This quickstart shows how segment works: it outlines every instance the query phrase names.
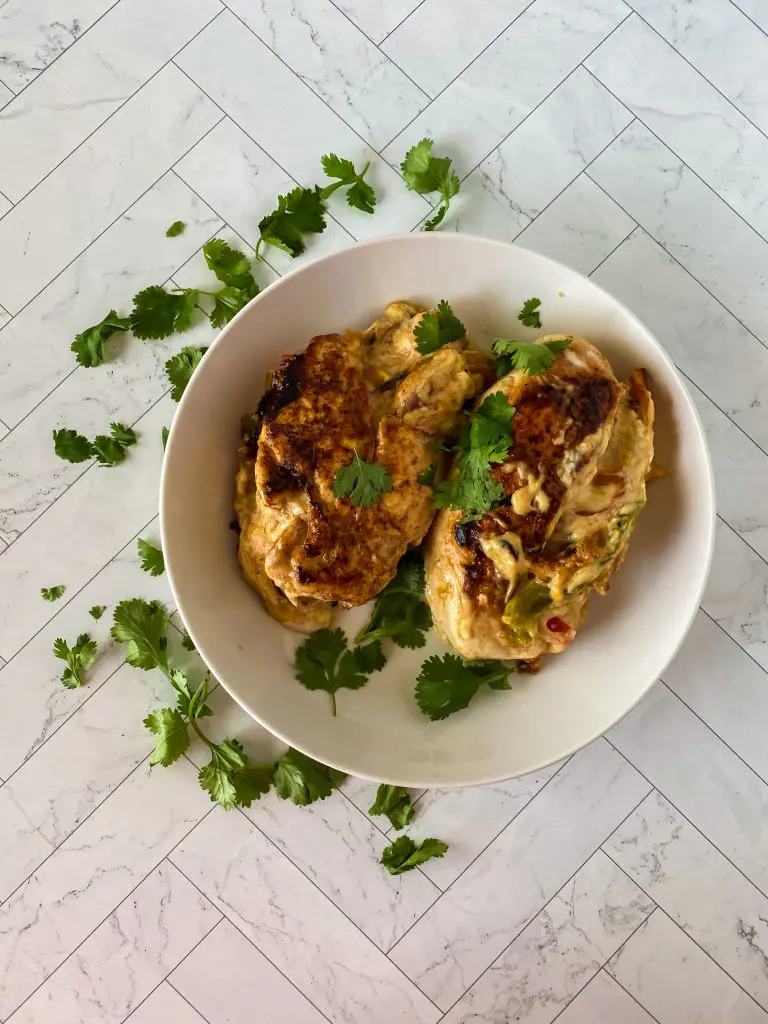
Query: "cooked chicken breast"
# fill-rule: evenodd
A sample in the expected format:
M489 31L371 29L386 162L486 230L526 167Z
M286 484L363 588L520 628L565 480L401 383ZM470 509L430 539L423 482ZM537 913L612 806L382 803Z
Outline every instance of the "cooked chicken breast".
M575 337L547 372L536 377L517 370L498 381L486 392L501 391L516 410L513 425L514 442L505 461L491 471L504 488L506 499L478 521L463 524L461 511L443 510L438 514L426 546L426 594L437 630L466 658L518 659L534 663L544 653L559 653L572 641L584 618L590 588L605 593L611 575L622 561L637 513L645 502L645 481L653 455L653 404L642 373L637 371L628 388L617 381L607 361L593 345Z
M311 630L330 622L333 605L356 606L368 602L394 577L398 563L408 547L420 544L433 519L432 488L418 481L436 460L435 440L444 440L455 431L462 406L488 384L491 361L467 354L466 341L451 343L424 357L418 352L413 332L425 310L405 302L393 303L367 331L315 336L304 352L285 358L260 403L261 428L257 438L242 442L236 488L236 506L240 527L239 557L247 580L260 592L269 613L294 629ZM336 474L351 463L355 450L362 460L387 468L393 485L369 509L333 495Z

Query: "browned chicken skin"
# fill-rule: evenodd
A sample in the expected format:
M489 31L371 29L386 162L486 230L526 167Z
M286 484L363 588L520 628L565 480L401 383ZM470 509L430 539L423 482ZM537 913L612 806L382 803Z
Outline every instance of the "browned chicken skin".
M489 391L499 390L516 409L513 425L514 441L506 460L492 470L509 499L475 522L462 524L463 513L447 509L438 514L426 546L427 597L437 628L463 657L535 660L545 653L560 653L574 637L585 616L590 587L604 593L611 575L624 556L634 518L645 500L645 479L652 457L653 404L642 375L635 375L630 389L619 383L601 352L585 340L574 337L547 372L536 377L517 370L498 381Z
M417 351L413 331L424 311L408 303L393 303L366 332L315 336L304 352L287 358L277 371L259 406L262 423L257 443L241 445L236 504L241 529L239 555L245 576L260 593L270 614L296 629L310 630L329 623L334 603L349 607L367 603L392 579L407 547L420 544L433 519L432 490L418 481L435 460L434 441L450 435L463 404L487 384L489 361L472 359L471 369L461 343L452 343L425 357ZM367 509L333 494L335 474L350 463L356 450L361 459L388 468L393 489L382 494L374 506Z

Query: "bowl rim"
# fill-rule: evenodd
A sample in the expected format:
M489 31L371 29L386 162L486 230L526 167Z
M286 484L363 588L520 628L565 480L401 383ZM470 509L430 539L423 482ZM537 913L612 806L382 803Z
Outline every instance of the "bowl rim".
M289 270L263 289L226 324L211 343L187 386L172 420L161 467L159 495L159 514L162 551L169 550L167 516L169 502L168 468L173 458L175 425L199 383L199 374L210 353L240 320L249 316L267 292L312 271L321 264L334 261L354 249L372 249L394 244L462 245L466 242L497 248L512 249L574 275L602 293L640 327L665 363L679 386L703 453L706 473L706 497L708 505L706 555L697 595L676 644L652 679L624 710L606 725L557 755L531 765L525 772L494 774L465 781L425 780L421 777L417 782L402 776L373 776L333 759L324 758L323 763L346 774L372 782L411 788L460 788L496 784L541 770L576 753L606 734L625 718L654 687L677 655L689 633L700 607L709 576L714 552L716 520L716 493L714 471L705 429L682 372L650 328L624 303L588 276L550 257L514 243L461 232L427 233L409 232L382 236L355 242ZM280 741L318 761L314 753L293 741L263 719L249 703L232 690L225 680L216 675L216 679L232 699L255 721ZM175 606L202 660L213 674L214 669L195 633L184 618L182 598L177 585L171 560L166 559L166 574Z

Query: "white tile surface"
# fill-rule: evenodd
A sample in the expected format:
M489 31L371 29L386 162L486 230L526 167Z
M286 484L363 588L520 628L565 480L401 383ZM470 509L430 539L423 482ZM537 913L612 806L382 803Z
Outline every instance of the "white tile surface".
M721 1021L737 1021L741 1024L765 1024L768 1017L732 980L661 911L656 911L610 962L607 970L662 1024L690 1024L695 1021L704 1024L714 1024Z
M0 1019L27 1024L233 1024L396 1024L534 1021L592 1024L768 1024L767 1006L768 671L768 195L766 191L768 10L762 0L290 0L0 0ZM109 635L114 605L131 595L170 601L168 581L140 571L135 536L156 537L161 428L173 420L162 363L178 345L210 343L215 334L205 322L168 342L142 344L123 334L109 343L110 362L94 370L77 369L69 346L74 336L153 282L204 287L212 278L199 249L214 234L247 251L279 192L323 182L321 153L369 161L380 202L373 217L351 209L340 192L331 199L327 228L296 262L274 248L254 271L263 289L284 272L359 240L419 228L431 204L405 188L397 170L407 147L427 134L466 177L443 228L521 242L588 272L647 322L688 379L712 449L720 516L711 578L689 638L655 690L609 736L571 759L515 781L461 791L412 792L417 812L408 833L446 839L448 854L396 879L377 860L393 836L386 819L367 816L377 785L352 778L328 800L304 809L269 797L228 815L213 808L195 777L202 750L148 778L141 760L151 746L142 717L168 690L162 678L128 669ZM67 464L53 457L50 431L61 424L94 434L114 418L135 422L140 442L113 471ZM240 736L254 760L274 759L284 745L247 718L220 686L211 696L213 737ZM64 690L51 645L88 629L100 652L82 690ZM61 581L68 590L55 605L42 601L38 589ZM187 229L172 240L164 232L178 218ZM109 605L99 622L87 614L93 604Z
M161 5L149 0L121 0L83 39L78 46L66 51L46 75L40 77L0 112L0 151L15 152L16 159L0 163L0 189L15 203L107 119L190 39L223 8L218 0L166 0Z
M646 794L651 787L601 739L573 757L550 784L507 827L393 949L392 958L442 1009L447 1010L490 964L597 847ZM556 841L553 829L569 839L567 843Z

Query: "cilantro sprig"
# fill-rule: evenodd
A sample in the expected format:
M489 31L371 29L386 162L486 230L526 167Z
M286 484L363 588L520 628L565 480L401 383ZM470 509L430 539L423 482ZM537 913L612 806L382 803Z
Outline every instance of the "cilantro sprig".
M374 641L366 646L348 650L344 630L323 628L314 632L297 648L294 660L294 673L298 681L309 690L324 690L330 694L332 716L337 715L336 693L340 688L359 689L367 683L369 675L382 669L386 661L380 642Z
M524 326L531 327L537 329L541 328L540 310L541 302L540 298L532 297L524 302L522 308L518 314L518 318Z
M326 228L325 205L319 187L312 189L297 187L286 195L278 195L277 208L259 222L259 237L256 247L256 256L259 257L262 246L266 244L272 245L289 253L292 257L296 257L305 251L306 245L304 235L312 233L321 233Z
M94 325L77 335L71 345L71 350L75 353L77 364L90 368L103 364L106 360L104 347L105 343L113 334L127 331L131 329L131 322L129 317L120 317L113 308L99 323Z
M376 504L382 494L391 491L393 487L393 481L387 468L361 459L355 448L352 460L348 465L337 470L333 483L333 493L336 498L348 498L356 506L369 508Z
M417 350L424 355L431 353L449 342L460 340L466 337L466 329L463 323L455 316L449 303L444 299L438 303L436 310L424 312L414 330L414 336Z
M370 816L386 815L393 827L397 830L405 828L414 817L415 811L408 790L400 786L381 784L377 790L375 801L368 811Z
M487 684L493 689L511 689L508 679L511 670L501 662L489 660L467 661L456 655L447 654L442 657L432 656L423 663L418 678L415 692L417 704L423 713L433 721L445 719L456 712L467 707L482 685Z
M43 599L49 602L53 602L59 599L64 593L66 589L65 585L60 584L47 588L45 587L41 588L41 595Z
M457 195L460 189L460 180L452 168L452 160L447 157L437 157L432 155L433 140L424 138L408 151L401 165L401 172L408 188L421 194L439 193L441 202L436 214L425 222L425 231L432 231L442 222L450 205L451 199Z
M100 466L112 467L122 462L125 458L127 448L137 444L137 435L133 429L119 423L112 423L110 435L97 435L93 441L71 429L64 428L53 431L54 451L59 458L74 463L79 463L95 457Z
M68 689L78 688L83 686L85 672L91 668L96 658L97 648L96 642L86 633L82 633L77 638L71 648L63 638L56 638L53 647L53 652L55 657L66 662L66 666L60 678L61 683Z
M138 553L141 559L141 567L143 571L148 572L151 576L156 577L163 574L165 568L163 552L160 548L141 538L139 538L137 542Z
M438 486L433 497L433 505L438 508L451 508L465 512L465 521L483 517L505 494L504 488L491 474L491 465L504 461L513 442L512 425L515 409L501 392L495 392L485 398L481 405L470 417L457 446L458 457L454 473Z
M515 370L525 371L529 376L536 376L548 370L554 363L558 353L569 347L572 339L564 337L543 342L526 342L503 338L497 338L491 347L496 357L496 372L498 379Z
M390 637L398 647L414 649L425 646L425 633L432 627L432 614L423 597L425 580L423 563L419 555L408 553L401 559L395 578L379 593L368 621L355 638L355 644L366 644Z
M332 153L322 156L321 161L323 170L328 177L338 180L319 189L323 201L341 187L347 187L346 199L350 206L369 214L373 214L377 198L374 188L363 179L370 166L370 161L366 162L359 173L350 159L341 158Z
M169 658L167 632L170 622L167 609L159 602L137 598L121 602L115 609L111 636L123 646L127 664L142 670L159 669L164 673L176 695L176 705L152 710L143 722L154 738L154 747L149 760L150 768L157 765L168 767L186 753L191 744L191 731L207 748L211 758L198 772L199 783L215 802L227 810L237 806L248 807L274 785L279 797L303 805L329 796L346 776L290 748L274 763L251 762L239 740L230 737L216 744L205 733L199 722L213 714L207 702L211 687L211 673L206 672L200 684L193 690L186 672L173 666Z
M393 875L398 875L414 869L432 858L442 858L449 848L445 842L432 838L428 838L417 844L409 836L401 836L383 851L380 860L383 866Z
M197 368L207 350L207 346L203 347L186 346L165 362L165 368L168 380L171 385L171 400L179 402L194 372ZM164 443L167 439L166 433Z

